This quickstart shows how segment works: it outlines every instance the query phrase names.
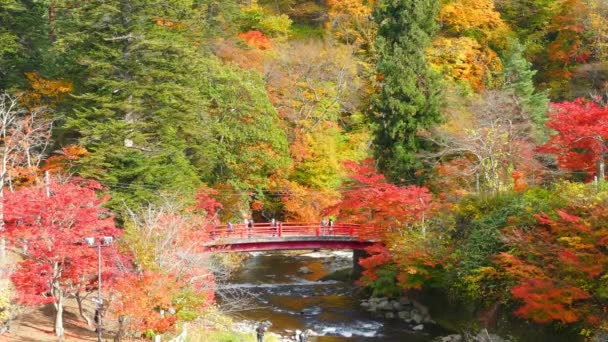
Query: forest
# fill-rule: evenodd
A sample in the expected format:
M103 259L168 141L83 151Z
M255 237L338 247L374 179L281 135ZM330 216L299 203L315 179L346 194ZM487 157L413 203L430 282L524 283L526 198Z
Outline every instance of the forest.
M213 227L249 218L259 222L319 222L325 217L361 225L375 243L360 262L365 271L358 283L377 297L396 297L407 291L435 291L481 310L500 312L544 329L572 334L590 342L608 339L608 189L606 163L608 159L608 2L595 0L0 0L0 256L0 321L7 322L30 308L52 303L54 318L47 323L61 341L64 337L64 304L76 300L82 319L91 325L93 320L82 304L98 294L97 251L84 243L86 237L112 236L116 242L103 248L104 320L114 322L117 340L176 334L185 322L221 320L215 288L240 261L239 257L201 253Z

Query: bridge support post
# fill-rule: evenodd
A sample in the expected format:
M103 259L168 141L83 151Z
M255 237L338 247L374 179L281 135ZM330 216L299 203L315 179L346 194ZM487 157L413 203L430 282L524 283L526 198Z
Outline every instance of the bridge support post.
M360 249L354 249L353 252L353 260L352 275L353 279L359 279L361 276L363 271L363 267L359 264L359 259L368 257L369 255L363 249L359 250Z

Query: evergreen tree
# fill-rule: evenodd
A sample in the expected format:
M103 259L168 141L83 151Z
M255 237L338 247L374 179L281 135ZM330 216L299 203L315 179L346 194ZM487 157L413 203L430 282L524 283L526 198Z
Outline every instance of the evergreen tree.
M421 167L414 156L422 144L416 135L419 129L429 127L440 121L440 88L437 75L429 69L425 55L425 51L437 29L435 20L438 9L438 0L380 0L376 5L374 18L378 25L378 32L376 40L376 49L378 53L377 71L382 83L380 92L372 100L372 120L375 125L375 155L382 172L394 181L405 179L411 180L415 169Z
M533 123L533 134L535 139L539 142L544 142L547 138L547 133L545 128L545 124L548 119L547 115L549 100L548 95L544 92L537 92L534 83L534 78L536 71L532 69L532 65L524 56L524 48L517 40L510 43L510 49L503 62L505 73L505 88L513 93L517 98L519 104L525 113Z
M90 150L90 156L82 160L80 175L99 179L114 189L114 204L125 199L129 205L137 205L144 201L154 201L159 191L179 192L184 200L191 198L202 181L213 182L218 174L225 175L225 163L251 177L257 177L271 169L281 169L272 163L286 154L286 147L279 143L269 144L272 154L260 155L253 151L252 144L280 138L282 131L276 129L276 114L270 106L260 78L241 75L220 64L204 50L205 22L210 14L206 3L199 7L191 0L176 1L167 7L165 1L123 0L104 1L94 0L80 5L72 14L72 19L65 23L55 45L68 53L64 56L80 66L74 72L80 82L60 134L61 143L78 143ZM247 121L242 118L241 125L229 125L231 132L224 127L226 118L238 115L254 117L251 122L264 122L254 135L249 127L242 127ZM243 133L248 144L230 138ZM243 165L266 165L255 170L245 169ZM231 141L230 150L225 148Z
M24 72L38 70L44 65L43 60L49 49L47 8L44 1L26 0L0 0L0 89L8 89L22 87L25 83Z

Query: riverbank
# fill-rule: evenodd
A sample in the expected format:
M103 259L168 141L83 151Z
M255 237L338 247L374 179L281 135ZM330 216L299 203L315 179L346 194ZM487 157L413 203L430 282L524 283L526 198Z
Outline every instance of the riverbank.
M352 252L301 251L286 253L252 253L244 260L241 268L237 270L227 287L247 291L255 301L250 306L232 315L236 323L236 330L245 333L252 333L259 322L270 321L269 336L274 336L280 341L291 341L296 331L310 329L315 341L399 341L407 336L407 341L432 341L483 340L484 333L506 341L542 341L561 342L582 341L581 337L557 331L515 318L509 312L510 308L498 307L496 311L478 308L471 304L454 302L443 293L431 291L412 291L405 297L396 299L380 298L370 298L365 290L355 285L351 277Z
M388 320L365 310L361 305L361 301L366 299L365 294L351 279L330 279L331 275L348 274L346 270L352 269L352 251L307 251L295 253L252 253L243 263L242 267L234 273L226 287L232 290L240 289L247 292L255 300L252 306L232 315L235 321L241 322L252 331L259 322L270 321L272 324L268 331L287 341L298 331L311 330L311 341L327 342L350 341L372 342L379 341L399 341L405 336L407 341L418 342L429 341L443 334L432 330L418 331L412 330L411 324L397 320Z

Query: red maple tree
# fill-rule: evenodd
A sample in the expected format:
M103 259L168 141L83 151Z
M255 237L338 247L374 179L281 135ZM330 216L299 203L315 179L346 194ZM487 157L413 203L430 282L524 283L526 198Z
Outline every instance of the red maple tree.
M426 227L428 219L436 209L430 192L426 188L412 185L408 186L400 186L388 183L383 175L376 172L372 160L368 159L359 164L352 162L345 163L345 167L349 172L352 184L344 189L342 193L343 199L337 204L327 209L325 213L337 215L339 220L362 224L359 238L365 240L374 240L379 243L366 249L370 257L360 260L360 264L365 268L363 282L374 281L380 268L387 264L396 263L400 272L396 280L404 287L421 287L421 279L429 277L429 269L437 266L440 262L433 252L428 243ZM399 242L404 240L407 246Z
M541 323L556 321L564 323L572 323L583 319L592 325L599 325L603 319L598 319L608 307L603 295L604 287L602 277L608 268L608 236L605 223L608 213L603 203L582 207L573 206L566 211L558 210L550 215L545 213L536 216L538 223L533 227L508 227L502 238L509 248L509 252L502 252L496 257L496 261L505 271L507 276L516 282L510 290L512 296L523 303L515 312L519 316Z
M107 198L100 198L97 192L103 189L97 182L75 180L64 184L51 184L47 186L24 187L15 192L7 194L5 204L5 234L12 248L23 257L11 278L17 290L17 301L27 305L35 305L45 303L53 303L56 310L55 331L61 341L63 334L63 311L65 299L75 295L84 290L90 290L90 286L96 282L97 268L97 255L94 249L85 244L85 237L117 236L121 233L115 226L112 214L102 206ZM117 253L112 246L104 249L104 258L106 275L110 272Z
M387 182L384 175L377 173L370 158L359 164L351 161L344 163L346 169L352 182L351 186L345 186L342 192L342 200L337 204L327 209L325 214L335 214L340 218L352 223L358 223L364 226L359 238L385 241L386 234L395 229L416 225L421 225L421 229L424 229L424 221L432 209L432 196L427 188L415 186L399 186Z
M561 103L552 105L553 110L546 125L557 132L545 145L540 147L539 151L557 155L558 167L568 170L577 170L586 171L597 176L601 180L605 180L605 164L608 157L608 107L604 107L593 101L580 98L570 102L566 101Z

